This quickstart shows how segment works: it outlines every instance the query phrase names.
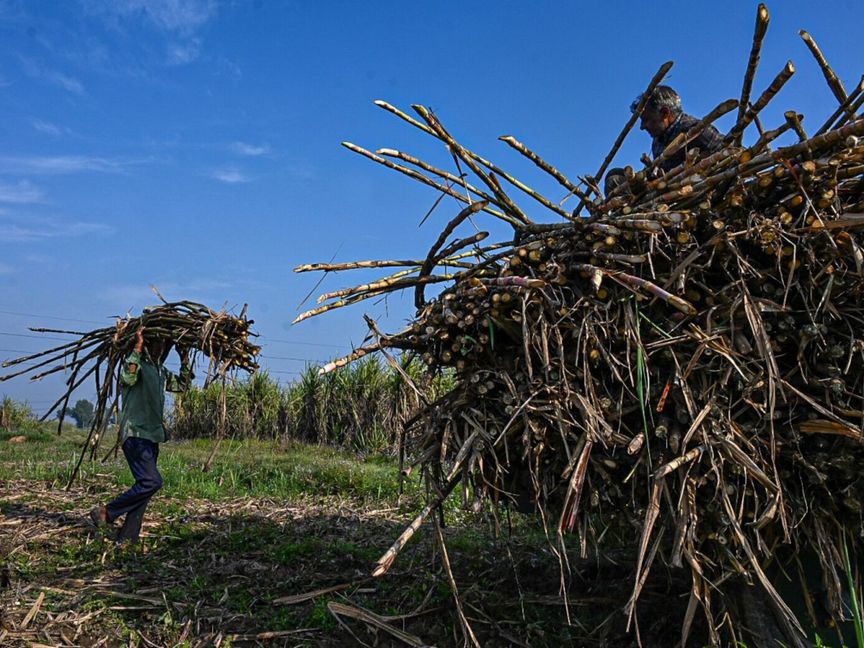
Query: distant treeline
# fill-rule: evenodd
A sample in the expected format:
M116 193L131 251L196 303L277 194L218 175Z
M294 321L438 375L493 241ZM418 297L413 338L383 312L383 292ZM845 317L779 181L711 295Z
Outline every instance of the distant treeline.
M172 413L167 413L173 438L197 438L223 435L227 438L292 440L340 446L357 450L384 450L395 447L403 423L415 413L420 403L418 391L431 401L452 388L454 378L449 373L430 378L418 361L402 363L400 373L373 355L320 377L317 366L309 366L297 380L283 387L265 372L259 373L246 380L225 384L214 382L205 389L196 387L176 397ZM415 386L409 385L404 376L408 375Z
M0 441L19 435L48 435L57 431L57 420L42 421L27 402L18 401L5 395L0 398ZM63 424L63 431L72 431L77 427L69 422Z
M256 439L284 441L293 440L344 447L358 451L384 451L395 448L403 423L415 414L420 404L419 392L430 402L453 388L454 378L450 372L431 377L419 361L403 362L399 372L374 355L322 376L318 372L319 366L310 366L292 383L282 386L265 372L258 373L244 380L222 383L217 381L204 388L194 386L188 391L175 397L173 407L167 408L166 417L171 437L179 439L210 438ZM56 430L56 421L41 423L29 405L7 397L0 398L0 431L3 435ZM78 401L76 408L85 404L90 402ZM117 429L111 424L109 436ZM76 416L71 407L69 416Z

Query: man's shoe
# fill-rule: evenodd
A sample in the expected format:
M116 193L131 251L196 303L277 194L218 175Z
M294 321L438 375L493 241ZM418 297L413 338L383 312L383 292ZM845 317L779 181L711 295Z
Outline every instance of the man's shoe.
M104 506L97 506L92 509L89 514L92 522L98 529L108 525L108 519L107 508Z

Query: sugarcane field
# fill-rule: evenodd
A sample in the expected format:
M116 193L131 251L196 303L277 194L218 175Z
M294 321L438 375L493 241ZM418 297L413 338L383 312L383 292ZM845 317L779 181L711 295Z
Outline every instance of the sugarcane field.
M141 647L263 646L864 648L864 99L864 6L788 3L615 5L375 6L208 0L79 0L63 4L0 2L0 27L11 49L0 57L7 145L0 162L0 391L0 647Z

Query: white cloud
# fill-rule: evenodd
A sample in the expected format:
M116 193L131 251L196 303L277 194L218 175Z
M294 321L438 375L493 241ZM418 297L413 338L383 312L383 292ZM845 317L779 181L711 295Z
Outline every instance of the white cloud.
M22 204L43 202L43 194L38 188L28 181L23 180L13 184L9 184L0 182L0 203L11 203Z
M38 131L46 134L55 136L63 134L64 129L52 123L39 119L35 118L31 120L31 126Z
M250 180L247 176L237 169L230 168L226 169L216 170L212 175L212 177L222 182L229 184L236 184L249 182Z
M199 57L200 53L200 41L197 39L193 39L185 44L180 44L176 43L169 46L168 51L168 65L185 65L191 63Z
M217 14L220 6L219 0L79 0L87 11L101 19L107 27L128 40L129 47L133 50L140 46L144 48L140 56L134 57L137 65L143 61L145 69L151 65L164 66L176 66L187 65L199 59L202 53L202 41L199 35L203 29ZM137 34L143 28L155 33L158 40L163 41L154 48L143 45Z
M57 71L45 71L43 75L46 80L74 94L80 95L84 95L84 88L80 81L74 78Z
M317 178L319 174L315 168L307 165L299 164L295 164L285 167L284 171L290 180L297 182L309 182Z
M218 6L215 0L90 0L86 5L92 10L110 18L141 19L161 31L190 35L209 21L216 13Z
M0 173L15 174L66 174L82 172L119 172L122 166L130 163L93 156L72 156L0 156Z
M32 218L30 223L26 224L20 223L0 223L0 242L36 242L48 239L59 238L71 238L96 234L108 234L114 230L110 226L100 223L78 221L72 222L65 222L55 219L35 219L34 223Z
M239 154L249 156L260 156L269 152L271 148L267 145L254 145L238 141L232 145L232 149Z
M158 299L150 285L155 286L163 297L169 301L176 299L185 299L209 304L212 308L219 308L229 292L234 288L234 284L230 282L211 279L194 279L182 282L153 280L139 283L124 284L111 287L105 290L101 295L102 299L119 309L133 309L157 303Z
M53 264L55 259L51 255L37 254L28 254L22 257L22 259L27 262L36 265L42 265Z
M73 94L80 95L86 94L83 84L77 79L56 70L46 68L33 59L21 56L20 59L26 73L33 78L42 79L67 91Z
M210 60L212 64L212 69L217 76L224 76L233 79L238 79L242 78L243 74L241 67L236 63L224 57L218 56Z

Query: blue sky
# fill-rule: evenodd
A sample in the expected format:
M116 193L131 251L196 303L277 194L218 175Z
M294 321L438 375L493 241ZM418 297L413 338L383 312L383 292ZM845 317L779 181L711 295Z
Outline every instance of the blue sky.
M278 379L289 382L309 361L325 361L362 342L366 331L361 314L367 312L393 331L412 313L412 295L362 305L290 326L301 301L321 277L293 274L292 267L303 262L424 256L443 224L459 211L454 201L443 201L423 227L417 226L437 197L433 191L341 148L344 139L368 148L395 147L452 169L444 150L427 136L373 105L380 98L407 110L412 102L430 106L456 138L557 200L564 195L496 137L512 133L571 177L594 172L629 115L627 107L665 60L676 61L667 81L681 92L686 111L701 116L724 99L738 97L751 42L756 2L297 2L270 0L0 0L0 341L0 358L16 357L55 343L27 332L28 325L90 330L156 301L148 287L154 283L166 297L239 307L247 301L264 345L262 364ZM864 3L785 1L769 5L772 17L753 94L758 94L790 58L798 73L764 114L766 127L777 127L788 108L806 114L804 125L814 131L837 105L797 30L808 28L849 89L864 71ZM0 384L0 394L28 400L38 412L63 391L58 380L35 384L20 379ZM634 164L651 147L647 134L636 131L615 161ZM327 277L317 293L366 281L377 273L352 273ZM520 198L537 221L552 218Z

